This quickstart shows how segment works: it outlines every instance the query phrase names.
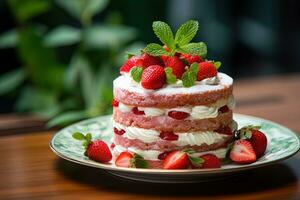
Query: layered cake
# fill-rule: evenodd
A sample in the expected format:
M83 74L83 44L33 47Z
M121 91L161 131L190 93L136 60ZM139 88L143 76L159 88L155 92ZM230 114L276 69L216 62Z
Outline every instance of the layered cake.
M114 136L112 148L114 157L118 157L123 151L139 155L149 164L150 168L162 168L164 159L173 151L189 151L191 156L198 157L205 154L212 154L221 159L225 159L228 144L232 142L237 125L233 118L232 110L235 104L233 93L233 79L227 75L217 71L221 63L206 59L207 50L205 44L201 42L195 43L190 43L198 28L198 23L191 20L182 25L177 32L174 38L169 26L162 22L153 22L153 28L155 33L164 45L152 43L146 46L142 51L141 55L131 55L120 68L120 76L113 81L113 118Z

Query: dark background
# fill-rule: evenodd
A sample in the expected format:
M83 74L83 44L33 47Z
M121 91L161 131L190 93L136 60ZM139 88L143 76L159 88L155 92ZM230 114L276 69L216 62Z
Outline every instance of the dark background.
M224 0L220 1L214 0L170 0L166 1L158 0L139 1L133 0L110 0L106 8L93 16L93 23L116 23L135 28L137 32L136 36L131 42L137 41L147 43L154 41L158 42L153 33L151 26L152 22L156 20L166 21L175 31L180 24L190 19L199 20L200 28L196 40L203 41L208 45L208 57L223 62L220 70L236 78L243 78L279 74L296 73L300 71L300 1L294 0ZM69 25L80 28L81 24L55 2L49 10L29 19L29 23L47 25L47 30L51 30L59 25ZM0 72L3 74L24 65L15 48L0 48L0 55L1 65ZM16 20L7 1L1 0L0 5L0 33L3 33L15 27L22 28L23 24ZM14 91L3 95L0 99L0 112L31 111L35 109L18 110L15 106L16 99L20 98L19 94L22 89L21 85ZM60 62L66 64L70 61L75 45L56 48L56 54ZM119 66L113 66L114 70L110 75L114 77ZM100 115L105 111L99 111Z

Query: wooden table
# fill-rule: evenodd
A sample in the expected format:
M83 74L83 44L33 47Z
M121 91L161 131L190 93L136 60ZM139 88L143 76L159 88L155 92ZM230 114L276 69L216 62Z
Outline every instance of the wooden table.
M0 170L0 199L80 199L152 199L156 198L161 199L240 199L300 199L300 154L280 163L246 172L242 175L229 179L215 182L194 184L150 184L118 179L107 174L101 170L78 165L58 158L49 148L48 144L53 134L53 131L9 135L0 137L0 153L1 157ZM300 108L299 104L300 94L300 75L290 75L288 76L262 78L236 81L235 88L235 95L237 99L237 107L236 112L258 116L280 123L300 133Z

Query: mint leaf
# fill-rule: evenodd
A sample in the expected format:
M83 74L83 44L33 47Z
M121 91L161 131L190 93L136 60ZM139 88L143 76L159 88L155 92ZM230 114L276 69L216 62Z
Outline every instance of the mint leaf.
M167 82L168 84L172 84L176 83L177 79L176 77L173 73L173 72L172 68L168 67L167 66L164 70L166 74Z
M80 132L76 132L72 134L72 137L77 140L85 140L85 136L81 133Z
M172 31L170 27L167 23L160 21L155 21L152 26L155 34L159 38L161 42L167 46L170 50L175 48L174 36L173 35Z
M193 86L195 82L197 79L197 75L199 68L198 64L197 63L193 63L187 71L185 72L184 73L182 77L182 82L184 87L189 87Z
M145 52L153 56L169 55L169 53L163 49L164 48L160 45L155 43L151 43L149 44L144 48L144 52Z
M222 64L220 61L215 62L213 63L216 69L219 69Z
M126 55L127 60L128 59L134 56L135 56L135 54L131 52L128 52L127 50Z
M188 156L189 159L192 164L196 167L200 167L201 165L201 164L205 161L201 158L190 156Z
M85 137L85 139L86 139L89 144L92 139L92 137L91 133L87 133Z
M183 53L194 55L198 55L203 58L205 58L207 53L207 47L205 43L201 42L197 43L190 43L180 47L180 48L177 49L178 52Z
M198 22L194 20L190 20L188 21L182 25L180 27L177 31L175 37L175 43L179 45L180 47L187 44L193 39L196 34L198 30Z
M147 161L140 155L136 153L134 153L133 158L131 160L131 167L138 168L148 168L149 165Z
M139 82L140 82L143 71L143 68L139 67L133 67L130 72L132 77L134 81Z

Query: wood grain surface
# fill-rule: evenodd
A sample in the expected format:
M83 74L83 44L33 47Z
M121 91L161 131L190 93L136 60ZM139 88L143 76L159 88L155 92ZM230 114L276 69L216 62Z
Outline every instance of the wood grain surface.
M153 184L130 181L113 177L101 170L83 166L60 159L50 150L48 144L53 134L53 131L24 134L5 135L0 137L0 199L6 200L15 199L48 199L97 199L108 200L112 199L133 200L141 199L145 200L150 199L235 199L243 200L258 199L300 199L300 152L293 157L280 163L248 171L229 179L209 183L189 184ZM300 94L300 75L288 75L290 76L273 77L235 81L234 93L237 99L237 105L236 112L258 116L280 123L299 133L300 133L300 108L299 104Z

